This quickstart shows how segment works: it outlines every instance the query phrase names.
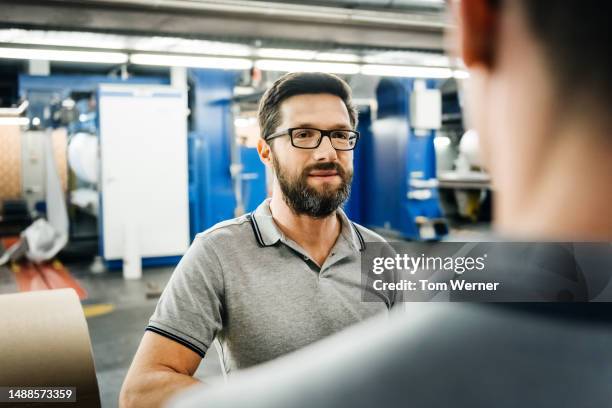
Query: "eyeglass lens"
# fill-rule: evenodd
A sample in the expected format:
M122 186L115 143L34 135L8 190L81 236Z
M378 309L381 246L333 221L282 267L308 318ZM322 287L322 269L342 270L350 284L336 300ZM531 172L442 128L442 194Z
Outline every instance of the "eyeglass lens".
M296 147L307 148L315 148L319 145L322 135L321 131L314 129L294 129L291 135L293 143ZM330 132L330 138L333 148L340 150L349 150L353 149L357 141L357 136L354 132L346 130L335 130Z

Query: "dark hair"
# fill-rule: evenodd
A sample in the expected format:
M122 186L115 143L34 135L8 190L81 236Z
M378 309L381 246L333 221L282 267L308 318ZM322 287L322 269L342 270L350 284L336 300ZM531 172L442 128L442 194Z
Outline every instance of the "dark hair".
M274 82L274 84L265 92L260 101L258 113L258 118L262 139L276 131L281 122L280 109L282 102L292 96L304 94L318 94L322 93L335 95L342 99L347 109L353 129L357 126L357 111L352 102L351 95L351 90L347 83L336 75L324 73L313 73L298 72L286 74Z
M550 72L562 96L566 99L577 97L577 104L586 99L601 105L604 111L609 111L612 106L612 55L610 49L611 40L610 19L612 13L612 2L605 0L565 0L561 1L545 0L522 0L520 4L526 18L527 26L541 45L550 68ZM492 4L499 3L505 3L501 0L492 0ZM504 0L509 2L514 0Z

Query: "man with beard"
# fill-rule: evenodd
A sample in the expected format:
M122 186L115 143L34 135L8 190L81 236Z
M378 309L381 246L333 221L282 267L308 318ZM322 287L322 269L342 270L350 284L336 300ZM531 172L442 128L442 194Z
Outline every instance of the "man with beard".
M351 91L346 83L334 75L319 73L291 73L278 79L261 99L259 121L262 137L257 146L260 158L275 174L272 196L261 204L253 213L220 223L198 235L174 272L151 319L124 383L120 398L121 407L158 406L174 393L199 382L192 377L205 353L215 338L221 342L226 371L249 367L275 358L305 346L369 317L387 310L395 303L394 292L387 293L381 302L362 302L360 256L368 242L384 242L380 236L350 221L340 207L348 197L353 171L353 150L358 142L357 113L351 102Z

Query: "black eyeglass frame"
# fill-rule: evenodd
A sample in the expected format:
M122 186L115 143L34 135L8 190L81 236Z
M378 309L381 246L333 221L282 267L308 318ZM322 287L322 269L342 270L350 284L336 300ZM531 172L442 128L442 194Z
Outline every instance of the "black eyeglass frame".
M267 142L273 139L287 135L290 137L290 140L293 147L301 149L315 149L319 147L324 137L328 137L332 146L335 150L342 151L349 151L354 150L358 142L360 137L360 133L355 130L343 129L338 129L326 130L314 128L299 127L297 128L290 128L276 132L272 134L263 139ZM314 130L319 131L321 135L318 142L316 146L308 147L296 146L293 139L293 130ZM335 147L333 141L331 137L331 133L336 131L350 132L356 136L356 138L354 146L348 149L339 149Z

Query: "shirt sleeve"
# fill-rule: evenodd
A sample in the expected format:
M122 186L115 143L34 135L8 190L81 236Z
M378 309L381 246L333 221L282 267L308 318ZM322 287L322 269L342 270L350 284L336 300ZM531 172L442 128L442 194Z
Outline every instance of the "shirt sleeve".
M162 294L146 329L173 340L192 350L203 357L218 332L222 327L224 282L222 268L209 236L197 235L190 247L177 266Z

